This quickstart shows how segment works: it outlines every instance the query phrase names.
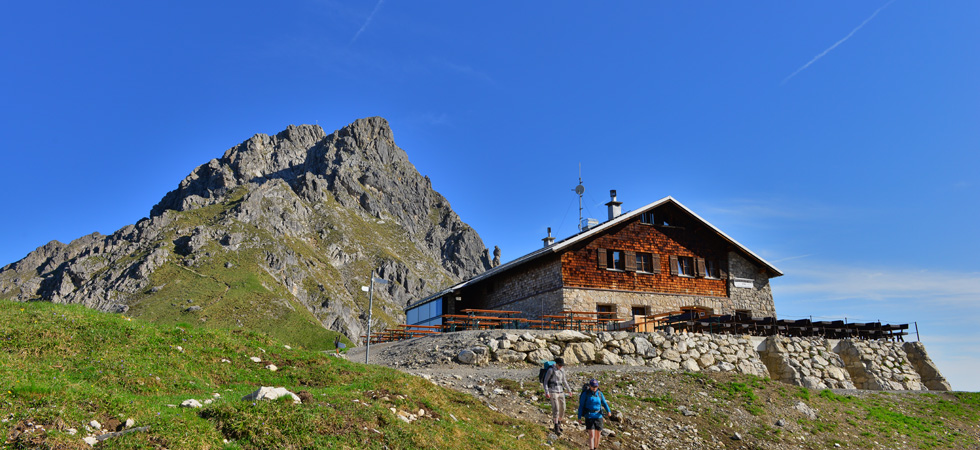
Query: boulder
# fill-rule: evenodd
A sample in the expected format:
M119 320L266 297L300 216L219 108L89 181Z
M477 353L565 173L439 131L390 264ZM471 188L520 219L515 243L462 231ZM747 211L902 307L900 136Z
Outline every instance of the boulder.
M470 349L463 349L457 354L456 359L458 363L470 365L478 364L477 354Z
M657 352L656 348L650 341L646 339L641 336L633 336L632 342L635 348L635 353L640 356L647 357L652 357L657 356Z
M250 401L269 400L275 400L284 396L288 396L292 398L294 404L300 404L301 400L299 396L289 391L283 387L269 387L263 386L252 393L242 397L242 400Z
M680 363L681 361L681 355L677 350L669 349L664 351L661 355L662 358L673 362Z
M564 330L555 334L555 340L563 342L585 342L591 340L590 337L580 332L572 330Z
M623 360L617 355L605 349L603 349L598 352L596 362L607 365L619 365Z
M544 361L550 361L554 359L552 352L544 348L542 348L528 353L527 357L527 361L531 363L538 364Z
M575 342L567 345L563 355L566 360L566 363L571 364L573 359L577 363L587 363L596 361L596 346L590 342Z
M534 351L538 349L539 347L533 340L529 341L525 340L521 340L514 343L511 347L512 350L519 352L526 353Z
M700 367L697 361L693 359L685 359L680 365L683 370L689 372L696 372L700 371Z
M507 349L498 351L495 355L494 353L495 360L504 363L511 363L523 361L527 358L527 354Z

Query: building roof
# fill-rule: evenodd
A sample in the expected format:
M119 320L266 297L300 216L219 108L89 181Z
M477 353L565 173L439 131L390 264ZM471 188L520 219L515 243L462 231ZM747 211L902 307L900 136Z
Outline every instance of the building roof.
M432 301L467 286L491 277L547 255L558 253L567 247L601 234L611 228L628 221L651 209L670 203L675 205L702 223L751 259L765 268L771 273L773 278L783 275L780 270L735 240L679 202L674 197L669 196L629 212L620 215L587 230L578 233L548 246L522 256L486 271L476 276L458 283L431 295L413 304L408 305L406 309Z

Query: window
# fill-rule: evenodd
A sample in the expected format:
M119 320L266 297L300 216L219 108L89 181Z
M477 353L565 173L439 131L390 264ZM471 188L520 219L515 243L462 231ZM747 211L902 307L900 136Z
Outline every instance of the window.
M616 306L611 304L597 304L596 307L596 311L602 313L613 313L613 314L602 316L607 318L614 317L616 310Z
M694 257L677 256L677 274L680 276L695 277L694 262Z
M649 253L636 253L635 257L636 263L636 271L640 272L653 273L654 271L652 261L652 255Z
M646 307L644 306L634 306L631 308L631 312L633 316L645 316L646 314Z
M641 223L648 224L654 224L654 215L653 211L649 211L641 214L640 221Z
M413 308L406 311L406 323L416 325L441 325L441 321L443 300L441 298Z
M720 279L720 268L717 261L713 260L705 260L705 277L707 278Z
M620 270L625 270L625 256L623 251L617 250L607 250L606 253L607 257L606 266L607 269Z

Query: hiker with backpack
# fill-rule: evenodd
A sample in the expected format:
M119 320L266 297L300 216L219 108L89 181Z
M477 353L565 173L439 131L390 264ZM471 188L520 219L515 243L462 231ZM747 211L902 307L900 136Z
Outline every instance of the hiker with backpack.
M545 370L543 377L539 373L539 377L544 387L545 397L550 400L552 409L553 423L554 421L553 429L556 434L561 435L563 428L562 421L564 417L566 407L565 396L571 397L571 389L567 382L566 374L564 370L564 362L563 358L559 357L554 360L553 365Z
M577 416L580 421L584 418L584 422L588 436L589 448L592 450L597 449L603 427L603 408L606 414L610 414L610 408L603 394L599 389L599 381L593 378L588 383L584 388L579 400L579 406Z

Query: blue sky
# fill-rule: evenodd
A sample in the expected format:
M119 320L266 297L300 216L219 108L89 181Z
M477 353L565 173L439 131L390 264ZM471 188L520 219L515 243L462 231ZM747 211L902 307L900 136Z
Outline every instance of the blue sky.
M980 3L974 1L540 2L253 1L219 2L39 2L4 2L0 11L8 19L0 30L0 131L6 143L0 157L5 216L0 223L0 264L12 263L53 238L65 242L95 231L108 234L141 218L190 171L256 133L274 134L290 124L318 123L329 132L362 117L383 116L390 121L397 142L490 248L499 244L506 261L538 248L550 225L561 238L576 231L579 163L585 187L586 215L603 219L609 189L617 189L627 211L671 195L787 274L771 281L780 316L916 323L931 354L957 389L980 391L980 257L976 225L980 218Z

